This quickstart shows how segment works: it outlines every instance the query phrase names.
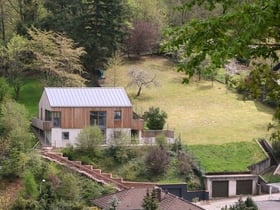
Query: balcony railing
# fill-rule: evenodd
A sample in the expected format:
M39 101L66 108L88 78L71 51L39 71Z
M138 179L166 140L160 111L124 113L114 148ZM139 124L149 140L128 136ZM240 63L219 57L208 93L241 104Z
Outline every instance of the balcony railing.
M174 138L174 131L170 130L144 130L142 133L142 137L147 137L145 138L150 137L148 138L152 137L155 137L159 135L163 135L168 138Z
M144 128L144 120L142 119L132 119L131 128L131 129L136 130L143 130Z
M44 121L37 118L32 118L31 121L32 126L33 126L41 130L51 130L52 126L52 122L50 121Z

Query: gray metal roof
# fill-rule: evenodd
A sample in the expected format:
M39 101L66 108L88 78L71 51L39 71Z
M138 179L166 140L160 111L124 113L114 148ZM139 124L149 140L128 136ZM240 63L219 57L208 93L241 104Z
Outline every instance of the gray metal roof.
M78 88L74 87L69 88L59 87L54 88L50 87L44 88L44 90L48 98L51 107L131 107L132 105L128 97L124 88L94 87L86 87Z

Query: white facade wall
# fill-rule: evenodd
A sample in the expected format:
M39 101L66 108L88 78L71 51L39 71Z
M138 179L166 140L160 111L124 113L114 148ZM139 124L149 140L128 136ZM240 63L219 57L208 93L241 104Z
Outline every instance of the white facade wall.
M142 139L140 135L139 139L139 143L142 144L156 144L156 138L154 137L143 137ZM166 138L168 144L172 144L176 141L175 140L174 138Z
M66 129L56 128L52 128L51 142L51 146L59 148L66 147L68 143L72 145L75 146L77 142L76 138L80 132L81 129ZM62 135L63 132L69 132L69 139L67 140L63 140Z

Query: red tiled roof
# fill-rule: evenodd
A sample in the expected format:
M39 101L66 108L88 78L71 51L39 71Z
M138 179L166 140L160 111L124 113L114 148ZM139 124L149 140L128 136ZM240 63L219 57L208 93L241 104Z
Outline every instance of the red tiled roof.
M121 191L114 194L109 195L98 198L93 200L94 205L95 205L103 209L109 209L112 207L111 204L112 199L115 197L118 199L119 203L116 209L117 210L138 210L142 209L142 206L143 200L148 190L152 191L152 189L142 188L132 188L130 189ZM164 193L166 192L161 191L161 200L159 204L161 210L202 210L204 209L192 203L183 199L177 197L169 193Z

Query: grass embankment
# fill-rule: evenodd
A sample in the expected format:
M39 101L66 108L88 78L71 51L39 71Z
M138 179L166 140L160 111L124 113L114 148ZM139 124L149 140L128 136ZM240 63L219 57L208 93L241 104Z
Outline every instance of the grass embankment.
M241 172L248 171L247 167L258 162L259 161L265 159L266 157L265 153L261 149L258 144L254 141L250 142L239 142L229 143L218 145L190 145L189 148L195 155L195 157L201 168L205 172L225 172L223 171L232 172L236 172L240 171Z

